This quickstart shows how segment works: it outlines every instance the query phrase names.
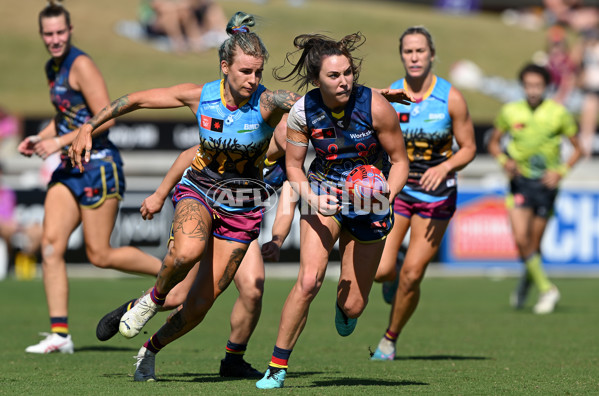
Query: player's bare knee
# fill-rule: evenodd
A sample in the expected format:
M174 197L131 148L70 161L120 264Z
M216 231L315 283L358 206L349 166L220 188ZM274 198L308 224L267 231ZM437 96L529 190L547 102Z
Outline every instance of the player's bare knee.
M56 244L44 238L41 245L41 251L42 261L43 265L49 265L53 264L56 260L60 260L65 252L57 248Z
M360 298L347 299L344 303L338 302L338 303L345 314L350 318L356 318L360 316L364 310L367 304L367 300Z
M176 252L178 253L174 256L173 265L175 270L188 270L192 268L199 259L196 255L185 254L181 252Z
M86 253L89 260L95 267L106 269L108 268L112 268L112 264L109 258L109 249L86 249Z
M413 291L417 289L422 281L423 273L422 271L404 271L401 275L399 280L400 288L406 291Z
M319 290L323 282L317 278L314 274L305 274L298 280L297 285L299 290L304 298L311 301L315 297Z
M246 281L239 284L238 288L240 297L244 301L248 301L253 304L261 304L262 298L264 291L264 278L257 278L250 282Z
M260 305L262 302L263 293L263 289L252 287L254 288L246 288L241 291L240 289L240 299L247 305L255 306L256 305Z

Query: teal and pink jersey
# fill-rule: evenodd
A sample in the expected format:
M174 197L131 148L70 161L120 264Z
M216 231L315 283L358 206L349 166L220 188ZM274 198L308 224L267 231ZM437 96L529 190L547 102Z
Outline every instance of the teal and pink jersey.
M437 76L433 76L433 81L430 87L421 100L407 105L392 103L397 113L404 139L410 165L407 183L398 196L394 205L395 212L408 217L416 213L422 216L442 219L451 217L455 210L457 179L455 173L450 173L435 191L425 191L420 185L420 180L423 174L430 168L438 165L450 158L453 154L453 133L452 122L448 107L448 101L451 84L447 81ZM406 89L405 80L401 79L391 84L390 89Z
M212 234L217 237L244 243L249 243L258 237L264 209L262 203L268 194L263 181L263 171L265 156L274 130L262 117L260 107L260 97L266 88L260 85L247 101L236 108L227 106L223 96L224 79L204 84L196 116L198 121L200 145L191 166L184 174L176 188L173 200L175 205L183 199L194 199L200 202L212 216Z
M267 89L260 85L247 101L236 108L227 107L223 95L223 80L217 80L203 85L200 101L196 115L198 121L200 145L191 166L184 175L180 183L197 191L210 207L214 205L215 196L222 196L223 192L217 191L218 186L226 186L234 196L242 196L243 189L249 187L248 183L261 182L263 178L264 159L274 130L262 117L260 109L260 96ZM240 212L256 209L255 199L248 197L248 201L238 206L219 203L219 209L235 212Z

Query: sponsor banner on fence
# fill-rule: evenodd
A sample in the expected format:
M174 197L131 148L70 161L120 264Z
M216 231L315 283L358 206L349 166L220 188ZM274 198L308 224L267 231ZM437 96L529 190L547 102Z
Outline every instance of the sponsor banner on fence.
M505 203L505 191L491 191L482 189L460 189L458 199L458 208L449 226L440 251L440 260L450 266L458 266L503 267L520 268L521 265L512 234ZM599 270L599 192L580 190L561 190L556 201L554 216L549 220L541 245L544 261L549 268L572 269L588 269Z

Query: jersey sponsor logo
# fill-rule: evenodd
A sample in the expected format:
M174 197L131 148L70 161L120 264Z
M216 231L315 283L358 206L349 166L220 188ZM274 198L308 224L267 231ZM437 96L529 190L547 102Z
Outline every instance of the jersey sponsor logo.
M210 130L210 131L221 132L223 131L223 120L217 119L203 115L201 115L201 124L202 128Z
M335 139L336 137L336 133L334 128L326 128L324 129L313 129L312 132L311 136L312 138L317 140L328 139Z
M322 113L324 114L322 114L316 118L310 121L314 125L318 122L322 120L326 117L326 114Z
M402 123L408 123L410 119L410 113L396 113L398 114L399 122Z
M359 133L350 133L350 137L355 140L362 140L362 139L370 137L372 135L372 131L370 130L366 130L366 131Z
M260 124L256 124L258 123L254 124L244 124L244 131L252 131L258 129Z
M443 113L430 113L428 117L427 121L432 121L441 120L445 119L445 114Z

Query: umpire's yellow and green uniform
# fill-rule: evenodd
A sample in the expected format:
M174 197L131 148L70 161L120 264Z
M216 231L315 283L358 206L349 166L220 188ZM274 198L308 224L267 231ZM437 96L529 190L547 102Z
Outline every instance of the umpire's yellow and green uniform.
M546 170L553 170L565 174L567 168L561 159L561 143L563 137L573 137L577 132L577 125L572 115L560 104L550 99L546 99L533 110L525 99L509 103L503 106L495 122L495 127L503 133L508 134L511 139L506 148L506 155L516 161L519 175L513 178L510 183L510 193L507 198L509 207L527 207L532 208L535 214L542 217L550 217L558 189L549 189L541 183L541 179Z

